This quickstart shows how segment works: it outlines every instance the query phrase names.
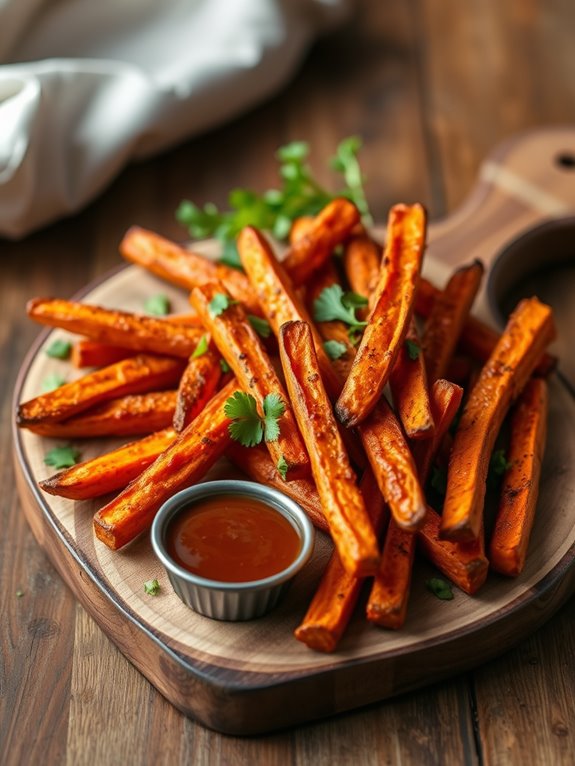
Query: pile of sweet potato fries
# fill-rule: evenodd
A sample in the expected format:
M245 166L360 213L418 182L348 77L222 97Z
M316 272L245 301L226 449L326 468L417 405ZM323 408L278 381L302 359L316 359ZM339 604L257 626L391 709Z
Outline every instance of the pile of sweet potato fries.
M519 303L501 336L469 314L484 272L479 261L459 268L441 290L420 276L426 241L426 211L419 205L396 205L390 211L384 251L362 226L355 206L345 199L335 199L316 217L294 222L287 256L280 262L267 238L253 227L242 230L237 241L243 272L207 259L150 231L132 227L119 247L125 258L190 292L191 314L155 318L76 302L38 298L29 302L28 315L38 322L80 334L72 355L73 364L94 368L81 378L19 405L18 425L48 437L141 436L138 440L39 482L46 492L77 500L118 493L94 515L94 534L110 548L120 549L149 528L161 504L175 492L200 480L224 453L252 479L281 489L300 503L316 526L331 535L335 550L295 637L315 650L334 651L344 631L366 578L372 578L366 612L368 621L389 628L401 628L406 618L415 548L463 591L473 595L485 581L489 567L511 577L522 571L533 521L546 428L547 391L545 379L555 360L545 352L555 333L551 309L534 297ZM240 392L251 395L261 417L270 394L281 404L274 437L248 448L235 441L227 403ZM510 411L506 470L503 477L498 511L486 546L484 509L489 462L501 427ZM430 506L426 489L431 470L447 469L447 482L441 515ZM327 295L344 316L317 313ZM257 334L258 321L272 333Z

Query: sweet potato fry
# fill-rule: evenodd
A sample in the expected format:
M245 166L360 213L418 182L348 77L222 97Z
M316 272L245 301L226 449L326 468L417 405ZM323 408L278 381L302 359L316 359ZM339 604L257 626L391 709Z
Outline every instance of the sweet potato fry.
M370 308L372 309L379 280L382 251L381 247L366 234L363 233L352 237L345 243L343 262L346 276L352 290L368 299ZM358 317L362 319L366 317L358 311ZM363 310L366 316L367 311Z
M397 629L403 626L406 618L417 535L401 528L391 519L387 531L378 572L375 577L365 612L368 620L386 628ZM416 465L421 484L425 484L432 460L459 407L463 392L460 387L440 379L433 385L431 396L432 415L437 427L432 438L417 443Z
M104 367L127 358L137 355L138 351L87 339L80 339L72 345L71 361L74 366L79 369L87 367Z
M329 532L329 527L322 510L320 498L313 480L308 478L284 481L281 477L267 450L262 445L250 448L242 447L240 444L233 442L226 452L226 456L251 479L267 486L280 490L296 501L305 511L315 527L325 532Z
M128 394L141 393L176 384L184 368L182 361L174 358L145 355L140 355L87 374L81 378L19 405L17 413L17 424L22 427L28 427L43 422L51 422L64 420L99 403Z
M201 328L160 318L104 308L88 304L57 299L36 298L28 302L27 307L28 316L39 323L60 328L89 337L94 340L143 352L188 358L193 352L204 331Z
M289 234L289 242L291 246L309 230L313 223L314 217L310 215L306 216L301 216L295 219L292 223Z
M215 348L210 344L204 353L199 356L191 356L179 384L175 409L173 417L173 427L177 432L181 432L201 411L207 402L211 399L218 387L222 374L220 363L221 357Z
M282 326L280 336L280 354L287 385L295 415L308 450L312 471L322 503L323 510L330 527L330 531L345 569L351 574L358 576L373 574L376 570L379 556L376 539L344 447L322 382L310 328L305 322L288 322Z
M459 347L462 352L481 362L486 362L499 341L500 334L495 330L474 316L470 315L464 325L459 342ZM432 311L434 301L441 295L441 290L424 278L420 276L415 302L415 312L426 319ZM547 377L557 367L557 358L546 352L538 362L535 372L538 376Z
M191 294L191 300L218 349L236 376L238 382L245 392L253 395L262 413L264 408L264 399L269 394L278 394L285 408L278 421L280 431L277 439L265 442L275 466L285 461L287 480L309 476L309 460L285 390L268 355L265 351L241 304L231 304L217 313L212 310L212 303L220 298L228 299L223 285L213 282L194 288Z
M220 263L216 263L173 242L155 233L133 225L126 233L120 244L120 252L124 258L139 265L160 277L191 291L195 287L212 280L218 280L224 284L227 292L235 299L243 303L249 312L258 315L262 313L247 279L240 271Z
M93 459L78 464L40 482L40 487L49 494L76 500L84 500L98 497L124 488L158 458L176 438L177 434L172 428L167 428Z
M175 409L177 392L170 390L136 395L128 395L102 403L61 422L41 422L30 425L28 429L39 435L54 438L90 438L106 436L129 436L144 435L164 429L171 425Z
M448 470L447 488L442 517L441 534L443 538L465 542L476 539L481 528L487 471L490 457L497 434L510 405L520 394L547 346L555 336L555 330L551 309L534 298L521 301L511 316L504 332L469 396L456 433Z
M400 527L414 532L422 523L426 510L425 498L418 479L416 467L410 450L396 418L386 400L382 397L376 408L366 421L362 423L359 431L362 442L384 498L389 505L392 516Z
M343 198L337 198L325 206L296 240L291 243L291 247L284 260L284 264L294 285L301 285L328 260L334 249L345 240L360 219L359 212L353 203Z
M471 307L479 289L484 271L483 263L476 260L472 264L461 267L452 274L445 288L435 299L430 313L427 319L422 337L422 348L429 381L433 382L440 378L444 378L469 314Z
M504 476L499 507L489 547L489 559L493 570L508 576L518 576L523 569L537 502L541 465L545 446L548 399L547 386L543 379L530 379L518 401L511 420L508 460L511 464Z
M389 381L394 405L407 437L411 439L429 439L432 435L435 427L432 414L428 384L428 378L417 329L413 317L409 323L405 341L400 347L394 364L391 370Z
M351 617L365 578L349 575L343 566L336 549L330 559L304 618L293 634L297 639L316 651L331 652L335 650ZM372 472L368 467L360 483L360 490L376 534L379 535L388 518L387 509Z
M336 404L336 413L340 421L347 427L352 427L363 421L373 409L383 391L400 348L407 332L425 245L426 217L423 207L419 205L395 205L390 212L386 245L374 308L371 312L351 370Z
M94 530L97 537L112 549L122 548L151 526L155 515L165 500L177 491L200 480L227 448L231 440L229 429L230 420L225 416L224 409L225 401L239 389L234 379L216 394L196 419L186 427L172 444L113 500L98 511L94 518Z

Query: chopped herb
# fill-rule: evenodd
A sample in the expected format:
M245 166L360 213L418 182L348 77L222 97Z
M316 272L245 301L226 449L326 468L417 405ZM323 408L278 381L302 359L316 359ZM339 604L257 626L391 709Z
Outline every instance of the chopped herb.
M220 315L229 307L237 303L237 301L230 299L228 295L224 293L216 293L209 304L209 312L212 317L216 317Z
M57 469L61 469L70 467L78 463L80 458L80 451L71 445L65 445L60 447L56 447L50 450L45 456L44 463Z
M340 341L332 340L328 340L323 343L323 346L326 352L330 359L335 360L339 359L346 353L347 349L346 345Z
M408 356L409 356L410 360L415 361L419 356L420 352L420 348L418 344L414 341L409 338L405 340L405 344Z
M253 328L262 338L266 338L270 337L271 332L271 328L268 321L264 319L254 315L248 315L248 319Z
M171 308L169 298L164 294L159 294L152 296L145 301L144 306L145 310L150 314L158 316L164 316L170 313Z
M209 345L208 337L207 335L203 335L198 342L194 351L191 356L192 358L196 358L200 357L206 353L208 349Z
M278 461L277 465L277 469L281 476L284 481L286 478L288 467L287 461L286 461L284 456L282 455Z
M22 598L24 595L24 591L20 589L18 589L15 594L17 598Z
M501 476L511 467L511 463L507 461L506 454L504 449L498 449L492 453L489 466L489 471L496 476Z
M42 393L47 393L54 390L58 388L66 383L66 379L62 376L56 373L50 373L43 379L41 385L41 389Z
M454 597L451 584L441 578L433 577L426 581L426 586L439 600L452 600Z
M62 340L54 340L45 350L46 355L50 357L65 360L69 358L71 352L72 346L71 342Z
M260 443L264 438L266 442L278 440L280 431L278 421L285 411L285 405L278 393L267 394L263 401L263 417L259 414L255 398L250 394L237 391L226 402L224 408L225 415L233 421L229 427L230 436L244 446L252 447Z
M230 372L230 368L228 364L225 359L221 358L220 361L220 365L222 373L226 374L226 373Z
M358 320L355 313L357 308L367 305L367 301L364 297L352 292L345 293L339 284L335 284L328 287L324 288L318 297L314 302L314 319L319 322L330 321L341 321L347 324L351 331L355 332L366 326L367 322Z
M330 163L333 170L344 177L345 187L332 194L324 189L314 177L308 165L309 146L306 142L296 141L280 148L276 154L279 164L280 188L267 190L262 195L246 189L235 189L230 192L228 200L229 211L221 211L211 202L201 207L188 200L182 201L176 212L176 219L187 228L191 237L200 239L213 236L220 240L223 250L222 262L236 268L242 268L235 244L236 235L246 226L253 226L271 232L277 239L286 240L294 219L307 215L315 215L336 196L345 196L356 204L365 225L372 224L363 187L363 178L357 156L361 147L361 140L357 137L348 137L340 143Z
M144 582L144 591L148 594L154 596L158 595L161 587L157 579L155 579Z

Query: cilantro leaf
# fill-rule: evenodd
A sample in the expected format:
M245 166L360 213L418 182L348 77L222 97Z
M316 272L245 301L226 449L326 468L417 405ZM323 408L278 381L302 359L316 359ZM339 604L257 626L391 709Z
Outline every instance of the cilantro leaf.
M160 591L161 587L157 579L153 579L145 582L143 586L145 593L154 596L158 595L159 591Z
M57 373L50 373L43 379L41 385L41 389L42 393L47 393L54 390L58 388L66 383L66 379L62 376Z
M268 321L260 317L251 314L247 316L251 325L256 332L263 338L268 338L271 333L271 328Z
M236 391L226 402L224 406L224 412L226 416L233 421L229 426L229 432L233 440L240 442L244 446L252 447L258 444L262 441L264 430L261 418L257 410L257 406L255 398L250 394L238 391Z
M330 321L341 321L349 325L350 328L354 330L365 327L367 323L364 321L358 320L355 313L358 306L364 305L362 296L352 293L345 293L339 284L335 284L323 289L319 296L315 300L313 305L314 313L314 319L319 322Z
M226 373L230 372L230 368L228 364L225 359L221 358L220 359L220 366L222 373L226 374Z
M70 467L78 463L80 458L80 453L78 449L69 444L60 447L56 447L47 452L44 458L44 463L57 469L61 469Z
M426 581L427 588L440 600L452 600L454 597L451 583L438 577L433 577Z
M277 421L284 414L286 407L279 394L272 393L265 396L263 403L264 419L264 434L266 442L275 441L279 438L280 431L279 425Z
M52 342L45 350L46 355L50 357L65 360L69 358L71 352L72 346L71 342L58 339Z
M340 341L332 340L328 340L323 343L323 346L326 352L330 359L335 360L339 359L346 353L347 349L346 345Z
M164 316L170 313L171 308L169 298L164 294L158 294L148 298L144 304L145 311L156 316Z
M208 349L209 345L208 336L203 334L198 342L194 351L191 356L191 358L196 358L200 357L206 353Z
M278 461L276 468L285 482L288 469L288 465L283 454Z
M228 295L224 293L216 293L209 304L209 312L212 317L216 317L220 315L228 308L232 305L236 304L238 301L230 299Z
M420 352L420 348L418 344L411 339L407 338L405 341L406 350L410 360L415 361L419 356Z
M351 136L341 141L331 162L332 169L342 174L346 183L346 188L342 190L341 194L349 198L356 206L362 218L364 224L368 226L373 223L363 186L364 179L357 155L362 145L361 139L357 136Z

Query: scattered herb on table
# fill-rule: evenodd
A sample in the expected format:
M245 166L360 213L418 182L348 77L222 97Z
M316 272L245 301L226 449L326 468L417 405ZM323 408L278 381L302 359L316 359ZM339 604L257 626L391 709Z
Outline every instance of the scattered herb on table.
M17 598L22 598L24 595L24 591L20 589L18 589L15 594Z
M45 350L46 355L52 358L67 360L70 356L72 346L71 342L58 339L52 342Z
M148 298L145 302L144 305L145 310L150 314L157 316L164 316L170 313L171 309L170 299L164 294L158 294Z
M66 383L66 379L62 376L57 373L50 373L43 379L41 385L41 389L42 393L47 393L54 390L58 388Z
M157 579L155 579L144 582L144 590L148 595L157 596L161 588L161 587Z
M451 583L447 582L447 581L437 577L433 577L426 581L426 586L439 600L452 600L454 597Z
M226 402L224 406L225 415L233 421L229 427L231 437L243 445L249 447L257 445L263 440L267 442L277 440L280 432L278 421L285 411L285 405L278 393L273 393L266 395L263 401L263 416L258 412L256 400L251 394L237 391Z
M68 468L78 463L80 458L80 451L70 444L51 449L44 457L44 463L49 466L59 469Z

